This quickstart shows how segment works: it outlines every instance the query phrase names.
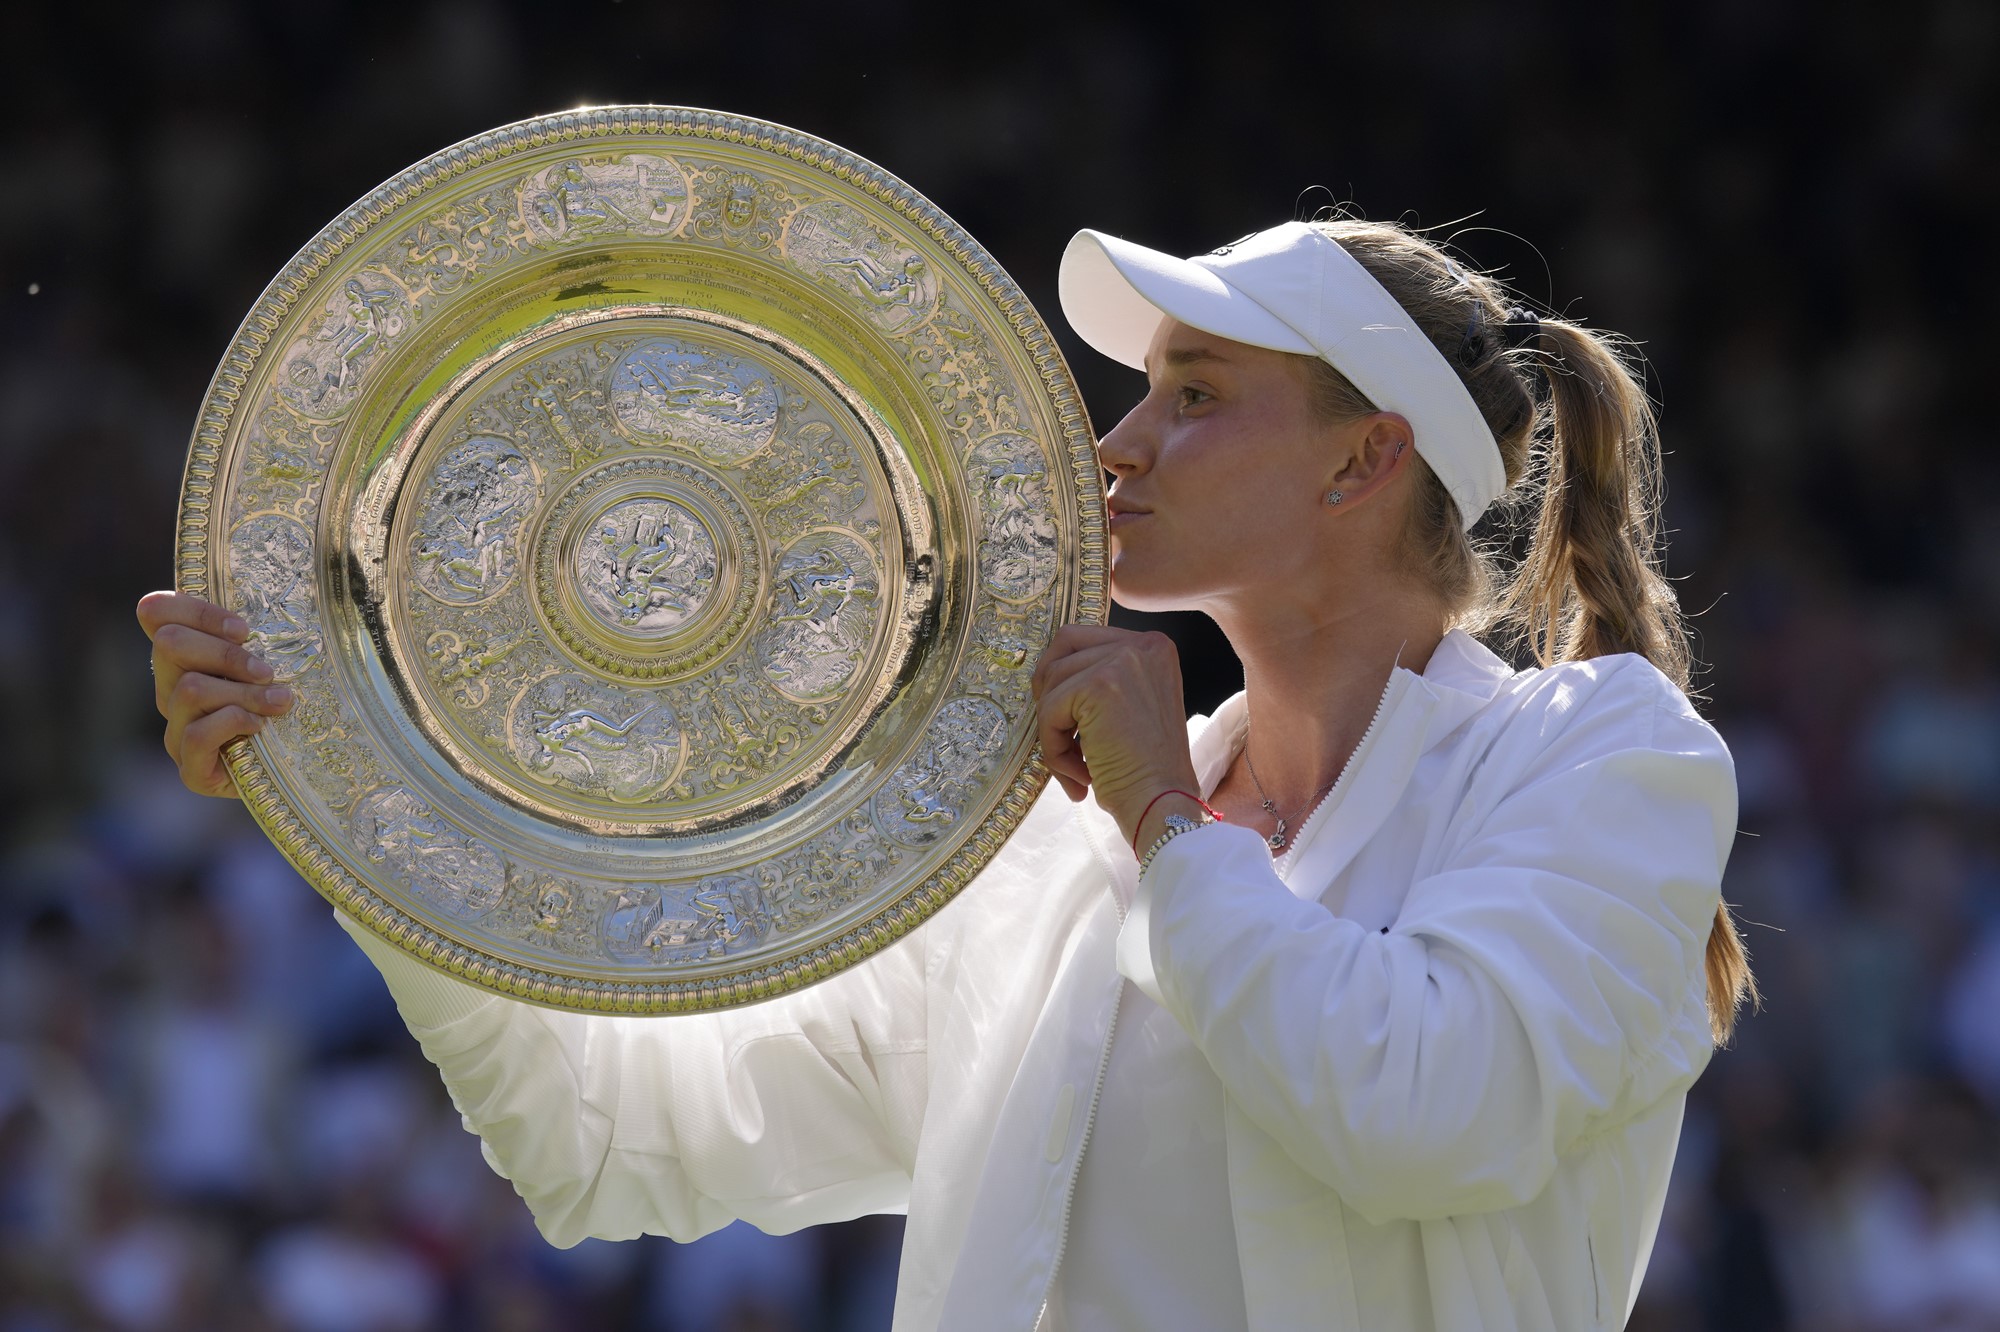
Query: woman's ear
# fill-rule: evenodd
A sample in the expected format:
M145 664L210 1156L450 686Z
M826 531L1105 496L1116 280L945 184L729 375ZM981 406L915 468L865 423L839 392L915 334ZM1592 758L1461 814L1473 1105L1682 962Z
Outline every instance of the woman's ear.
M1406 418L1396 413L1379 412L1358 419L1347 426L1346 462L1331 476L1325 490L1327 501L1344 509L1380 491L1402 472L1404 462L1413 447L1413 433Z

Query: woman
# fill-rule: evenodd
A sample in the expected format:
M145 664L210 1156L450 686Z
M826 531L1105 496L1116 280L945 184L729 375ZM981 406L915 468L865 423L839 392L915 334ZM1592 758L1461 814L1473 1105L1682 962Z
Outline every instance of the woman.
M1086 231L1071 243L1060 278L1065 314L1093 347L1148 372L1149 391L1099 447L1109 474L1115 596L1129 607L1205 610L1242 658L1246 687L1210 720L1184 728L1177 662L1167 639L1088 625L1062 629L1036 669L1039 739L1056 784L981 878L923 929L830 982L744 1011L661 1020L551 1013L463 986L353 926L495 1167L512 1178L552 1242L658 1231L686 1240L740 1217L773 1231L885 1209L910 1213L896 1308L900 1328L1608 1328L1625 1322L1651 1250L1688 1088L1730 1027L1749 973L1718 891L1736 812L1730 757L1684 698L1684 633L1657 564L1653 422L1639 384L1601 335L1512 307L1503 288L1400 227L1344 220L1286 224L1188 262ZM228 794L218 746L285 710L221 608L157 593L143 602L171 751L195 790ZM1509 492L1534 512L1526 561L1496 584L1466 530ZM1466 630L1516 631L1543 666L1516 673Z

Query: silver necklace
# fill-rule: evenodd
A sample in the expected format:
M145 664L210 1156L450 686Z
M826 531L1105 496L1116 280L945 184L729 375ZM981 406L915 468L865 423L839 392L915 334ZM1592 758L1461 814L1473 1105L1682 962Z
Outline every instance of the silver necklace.
M1249 737L1246 731L1243 755L1246 767L1259 796L1262 808L1276 819L1276 830L1265 839L1269 848L1276 852L1285 848L1289 834L1288 829L1289 820L1280 815L1275 804L1269 797L1257 776L1250 754L1248 743ZM1331 789L1333 781L1311 797L1296 813L1303 814Z

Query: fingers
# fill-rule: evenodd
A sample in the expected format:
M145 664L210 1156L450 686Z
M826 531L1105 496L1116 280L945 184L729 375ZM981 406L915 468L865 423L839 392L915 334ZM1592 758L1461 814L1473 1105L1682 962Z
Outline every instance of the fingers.
M1052 638L1050 648L1037 664L1032 684L1036 700L1036 732L1044 763L1074 801L1089 793L1130 834L1145 802L1162 789L1192 789L1195 783L1187 744L1178 651L1168 636L1091 626L1066 626Z
M181 761L187 742L186 737L196 723L209 715L230 707L260 718L282 715L293 707L294 693L288 686L249 684L191 671L182 674L170 692L163 712L167 719L165 742L169 754Z
M1088 787L1063 774L1052 773L1052 775L1064 791L1066 796L1074 803L1082 801L1088 795Z
M221 759L222 748L232 740L261 732L267 717L281 715L292 707L293 695L288 687L271 685L275 672L245 647L251 631L244 618L200 597L159 590L140 599L135 613L151 642L156 706L167 721L165 744L188 788L209 796L235 796L234 785Z
M1049 663L1036 684L1038 708L1037 729L1045 763L1073 801L1080 801L1088 792L1091 781L1090 771L1079 745L1075 690L1067 686L1115 656L1123 645L1106 643L1082 649Z
M1121 651L1127 650L1127 645L1121 642L1109 642L1088 646L1059 657L1045 656L1038 665L1036 675L1031 684L1033 696L1038 700L1046 696L1067 681L1105 663Z
M176 624L236 643L245 642L249 633L247 621L214 603L195 596L167 591L155 591L141 598L136 609L136 614L149 639L154 639L162 625Z
M1078 800L1087 792L1092 780L1090 768L1081 747L1079 733L1081 725L1075 711L1081 693L1069 680L1043 693L1038 705L1036 722L1037 736L1044 762L1072 800Z
M266 684L275 677L271 667L239 644L176 621L161 624L154 633L153 664L157 706L163 715L169 715L169 702L183 675L190 672L253 684Z
M1048 685L1047 676L1060 662L1077 653L1102 646L1156 638L1170 646L1172 641L1162 634L1147 634L1102 625L1084 624L1067 624L1056 631L1038 662L1030 682L1037 698Z
M228 706L205 715L187 726L177 756L182 780L192 791L211 796L231 796L236 794L233 782L221 760L221 747L238 737L255 735L266 726L265 718L237 706Z
M1080 801L1087 795L1093 778L1078 741L1073 694L1062 687L1142 640L1155 637L1171 644L1163 635L1147 635L1101 625L1071 624L1057 629L1031 676L1031 691L1038 704L1037 731L1044 763L1072 801Z

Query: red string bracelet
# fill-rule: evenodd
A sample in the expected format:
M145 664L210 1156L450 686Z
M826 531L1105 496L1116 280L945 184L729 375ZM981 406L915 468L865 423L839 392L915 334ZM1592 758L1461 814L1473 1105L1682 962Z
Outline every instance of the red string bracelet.
M1202 808L1215 821L1227 821L1223 816L1199 796L1184 790L1170 789L1157 794L1143 810L1140 818L1135 825L1133 844L1133 852L1135 857L1139 855L1138 844L1139 830L1153 806L1161 799L1169 795L1181 795L1191 800Z

